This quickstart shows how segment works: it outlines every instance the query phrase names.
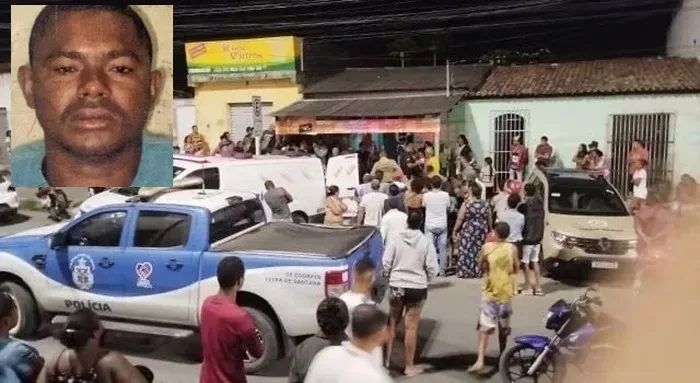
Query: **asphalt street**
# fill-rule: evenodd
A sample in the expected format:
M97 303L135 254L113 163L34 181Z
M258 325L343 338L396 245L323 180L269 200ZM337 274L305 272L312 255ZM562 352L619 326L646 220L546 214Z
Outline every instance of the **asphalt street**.
M420 327L419 362L433 365L433 370L413 378L406 378L397 374L395 380L405 382L500 382L498 375L476 378L465 373L465 369L475 360L476 342L475 329L480 299L480 282L475 280L460 280L452 277L440 280L431 287ZM153 370L158 382L180 382L187 383L198 382L199 364L189 362L183 355L183 344L165 339L115 333L107 338L107 346L124 353L136 364L146 365ZM523 296L516 297L514 303L513 334L534 333L548 335L542 324L546 309L557 299L572 300L583 292L584 288L547 280L543 287L547 294L543 297ZM631 294L627 289L614 287L603 287L600 293L605 301L606 311L622 316L632 301ZM5 235L34 227L50 224L43 213L28 212L13 225L0 226L0 234ZM250 376L248 382L257 383L286 382L288 361L282 361L261 376ZM47 359L61 351L61 345L51 337L31 341ZM394 356L395 364L401 364L401 344L396 344ZM494 357L488 361L496 364L497 346L493 341L488 352Z

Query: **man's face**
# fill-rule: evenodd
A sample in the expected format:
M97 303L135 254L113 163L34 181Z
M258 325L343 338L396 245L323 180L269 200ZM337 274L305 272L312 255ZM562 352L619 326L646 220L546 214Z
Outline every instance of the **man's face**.
M192 127L192 132L194 133L198 133L198 128L196 125Z
M26 66L20 67L19 80L28 106L34 109L44 131L46 138L74 155L85 157L107 156L118 152L141 137L152 106L160 87L160 73L151 71L151 66L146 47L138 39L135 26L128 18L114 13L98 11L61 12L44 37L37 42L31 67Z
M544 145L548 143L548 141L543 139L541 139L541 144Z

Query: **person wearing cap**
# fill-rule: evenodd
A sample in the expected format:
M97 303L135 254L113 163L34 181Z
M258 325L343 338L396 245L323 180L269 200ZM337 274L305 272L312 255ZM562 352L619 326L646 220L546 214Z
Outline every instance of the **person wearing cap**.
M514 135L510 153L509 174L511 179L522 181L523 177L523 173L526 166L528 162L528 156L527 149L523 143L523 140L521 136L515 136Z

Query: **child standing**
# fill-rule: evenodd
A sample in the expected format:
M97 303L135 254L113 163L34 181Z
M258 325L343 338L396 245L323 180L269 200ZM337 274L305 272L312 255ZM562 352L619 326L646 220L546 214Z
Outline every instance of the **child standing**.
M498 329L499 345L500 354L505 350L510 332L510 319L512 315L512 306L511 302L514 295L514 284L519 262L517 251L514 245L505 241L510 236L510 226L504 222L497 222L494 228L495 241L485 243L479 255L479 264L484 274L483 278L482 299L479 319L477 324L478 338L478 348L477 361L466 371L470 373L480 373L484 367L486 350L488 346L489 337Z

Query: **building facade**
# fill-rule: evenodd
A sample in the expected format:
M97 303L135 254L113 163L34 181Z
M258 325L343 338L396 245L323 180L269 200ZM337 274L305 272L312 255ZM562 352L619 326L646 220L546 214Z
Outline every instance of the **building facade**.
M176 97L174 100L174 111L175 131L173 137L173 144L182 148L184 143L185 138L191 131L192 126L196 124L196 107L194 98L180 98Z
M510 144L514 136L522 136L532 155L542 136L547 136L554 149L558 166L573 167L572 159L579 145L597 141L611 165L611 181L623 191L627 186L626 165L628 152L633 139L642 139L650 152L649 172L651 181L676 180L685 173L698 177L697 164L700 164L700 128L700 63L695 59L652 58L648 59L617 59L572 63L527 65L495 68L480 89L466 102L464 110L470 144L481 162L485 156L492 156L497 172L507 172Z
M275 37L271 38L188 43L186 47L189 85L194 88L194 105L196 124L211 146L215 145L223 132L229 132L234 141L243 140L248 127L267 129L274 123L274 118L270 115L274 110L282 108L301 98L298 74L302 70L301 40L293 37ZM253 97L259 98L262 111L260 119L254 118Z
M463 107L458 104L464 95L478 88L490 70L489 65L459 65L454 67L351 68L305 87L303 91L304 99L274 113L277 118L276 131L277 135L347 135L352 149L369 135L376 146L386 148L391 154L397 146L398 134L411 134L415 141L431 141L438 147L443 143L454 141L457 135L465 132Z

